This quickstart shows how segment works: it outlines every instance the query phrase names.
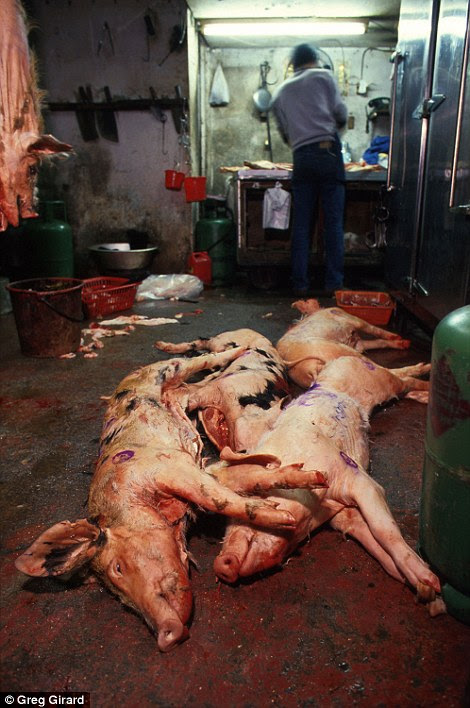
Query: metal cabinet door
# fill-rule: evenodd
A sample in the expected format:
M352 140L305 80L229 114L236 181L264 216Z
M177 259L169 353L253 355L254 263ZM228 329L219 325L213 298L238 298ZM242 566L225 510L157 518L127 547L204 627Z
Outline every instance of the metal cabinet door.
M387 185L390 193L389 205L391 217L388 230L385 269L387 279L397 290L409 290L413 274L418 235L416 228L418 223L423 173L423 163L426 145L426 123L419 112L425 96L429 94L432 78L433 45L435 40L436 1L430 0L417 3L413 0L402 0L401 6L397 50L393 58L394 70L392 91L391 136Z
M468 82L468 53L470 10L466 0L441 0L432 90L432 97L445 97L435 110L430 111L422 215L421 235L416 266L415 288L418 302L439 318L467 303L470 262L470 222L466 208L470 202L470 86Z

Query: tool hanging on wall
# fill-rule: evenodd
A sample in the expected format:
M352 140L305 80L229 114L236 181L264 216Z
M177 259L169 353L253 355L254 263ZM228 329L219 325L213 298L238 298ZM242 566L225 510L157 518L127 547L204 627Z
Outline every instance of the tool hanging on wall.
M157 97L155 91L150 85L149 90L153 103L150 107L151 114L162 124L162 136L161 151L163 155L167 155L168 151L166 150L165 141L165 126L167 119L167 115L160 107L157 103Z
M98 128L101 136L106 139L115 142L119 142L117 125L113 109L111 105L112 103L112 97L108 86L104 86L103 90L105 97L105 101L108 105L108 107L96 111L96 116Z
M369 123L376 120L380 116L390 116L390 98L386 97L379 97L373 99L369 101L366 107L366 133L369 133Z
M267 75L271 68L266 60L260 66L260 85L257 91L253 95L253 100L260 115L260 120L266 122L267 130L267 148L269 152L271 163L273 160L272 146L269 116L269 111L271 99L271 94L267 88L268 84L267 79Z
M82 139L85 141L90 141L97 140L99 137L95 121L95 115L94 111L89 109L81 110L77 107L76 114L77 120ZM78 94L80 102L85 105L92 102L91 88L88 86L86 89L82 86L78 86Z
M179 51L183 48L186 38L186 20L182 20L179 25L173 26L172 32L170 36L169 45L169 50L162 60L159 62L158 66L162 66L169 56L174 52Z
M114 44L111 31L108 22L104 21L100 34L97 50L97 56L99 56L101 51L103 48L106 40L110 48L113 56L115 53Z
M154 12L149 8L147 8L144 18L145 25L146 31L147 55L143 60L145 62L150 62L150 50L151 40L156 38L156 21Z

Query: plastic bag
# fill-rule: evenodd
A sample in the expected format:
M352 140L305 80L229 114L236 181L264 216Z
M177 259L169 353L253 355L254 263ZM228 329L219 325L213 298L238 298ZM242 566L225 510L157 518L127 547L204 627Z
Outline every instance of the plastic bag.
M187 300L195 299L200 295L203 289L203 283L197 276L186 274L173 274L169 275L149 275L138 287L135 300L138 302L148 299L166 299L173 298Z
M228 104L230 100L230 96L227 82L223 73L222 66L218 64L214 74L210 95L209 102L211 106L224 106Z
M287 230L289 226L291 195L288 191L284 190L278 181L274 188L268 189L264 192L263 209L263 229L270 229Z

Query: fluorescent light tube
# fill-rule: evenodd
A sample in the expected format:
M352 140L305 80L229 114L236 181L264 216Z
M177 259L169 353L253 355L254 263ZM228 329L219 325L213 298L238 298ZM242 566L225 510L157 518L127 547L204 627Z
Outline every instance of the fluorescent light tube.
M319 36L358 35L366 33L366 23L361 21L334 20L308 21L291 21L287 20L243 22L212 22L202 24L202 33L206 36L300 36Z

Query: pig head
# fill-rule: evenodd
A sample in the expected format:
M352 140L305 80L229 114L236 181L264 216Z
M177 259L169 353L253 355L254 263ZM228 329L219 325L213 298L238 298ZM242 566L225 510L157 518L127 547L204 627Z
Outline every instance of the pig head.
M0 4L0 202L0 231L5 230L9 224L17 226L20 218L36 217L34 206L34 193L38 164L43 157L67 153L72 149L70 145L59 141L50 135L42 135L40 123L40 93L37 87L34 63L29 53L25 15L19 0L3 0Z
M130 528L127 524L109 525L104 518L94 517L80 519L74 522L64 521L56 524L42 534L16 562L16 568L26 574L39 577L51 577L73 572L88 563L108 588L118 596L121 601L141 615L158 637L158 648L165 652L188 636L186 625L190 617L192 608L192 595L188 575L188 557L185 546L185 513L182 519L173 526L162 518L155 517L148 525L139 529Z

